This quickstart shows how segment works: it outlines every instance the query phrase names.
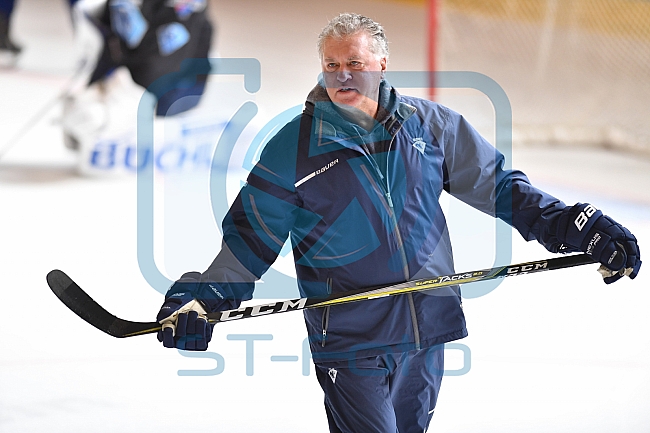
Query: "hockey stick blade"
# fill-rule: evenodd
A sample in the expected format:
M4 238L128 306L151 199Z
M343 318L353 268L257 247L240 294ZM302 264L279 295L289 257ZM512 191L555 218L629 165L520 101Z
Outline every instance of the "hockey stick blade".
M512 276L566 268L595 263L591 257L584 254L580 254L517 264L410 281L378 288L363 289L334 294L323 298L300 298L259 305L241 307L237 309L208 313L207 318L210 323L217 323L284 312L329 306L415 292L433 290L454 285L490 280ZM54 270L47 274L47 282L54 294L71 310L84 320L100 330L114 337L121 338L154 333L161 329L159 322L134 322L121 319L108 312L95 301L68 276L63 271Z
M59 270L53 270L46 275L47 283L56 296L71 310L84 320L100 330L114 337L121 338L150 333L155 332L161 328L160 324L156 322L134 322L121 319L113 315L104 309L100 304L95 301L68 276L63 272Z

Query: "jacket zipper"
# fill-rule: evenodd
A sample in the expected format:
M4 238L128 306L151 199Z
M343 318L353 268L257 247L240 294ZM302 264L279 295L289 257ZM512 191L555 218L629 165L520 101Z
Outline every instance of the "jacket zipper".
M329 322L329 318L330 306L326 306L323 312L321 321L322 331L322 336L321 347L325 347L327 335L327 330ZM327 277L327 283L328 291L331 295L332 291L332 281L331 277Z
M400 122L399 126L392 135L391 140L389 144L386 162L386 177L384 177L374 159L368 154L367 158L380 179L379 186L381 188L389 208L389 213L395 232L399 249L403 264L403 271L405 280L408 281L410 277L408 267L408 261L404 250L403 239L398 224L390 191L390 183L388 178L389 172L389 155L396 136L403 126ZM421 350L421 343L419 329L413 297L411 293L406 294L408 300L416 350ZM322 340L321 344L324 348L327 335L327 328L329 320L329 306L324 309L322 317ZM394 119L386 129L391 129L397 119ZM328 277L328 286L332 280Z
M408 261L404 249L403 239L400 232L390 192L389 163L390 152L396 136L403 124L401 122L398 128L392 136L388 149L386 161L386 189L385 194L390 210L390 214L398 244L401 257L404 265L403 268L405 280L408 281L410 277L408 267ZM406 294L408 300L414 336L415 348L420 351L421 348L421 343L418 322L412 293ZM394 124L394 120L390 127Z

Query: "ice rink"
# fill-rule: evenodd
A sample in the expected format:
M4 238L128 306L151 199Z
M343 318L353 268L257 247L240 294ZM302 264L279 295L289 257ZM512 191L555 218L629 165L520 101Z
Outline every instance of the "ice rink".
M140 264L145 256L166 278L175 279L184 271L205 269L220 247L214 205L210 200L207 173L185 179L159 173L150 182L155 208L146 208L148 180L131 173L79 175L79 155L63 146L60 103L38 118L33 117L66 86L76 67L73 33L65 0L18 0L13 27L15 37L25 48L15 67L0 69L0 149L29 123L30 127L0 161L0 267L2 271L0 329L0 433L152 432L173 431L319 433L328 431L320 390L304 344L306 335L301 313L289 313L218 325L208 353L193 355L163 348L153 335L117 339L101 333L70 312L50 291L44 278L51 269L63 269L106 309L125 320L153 321L163 298L146 278L153 270ZM637 433L650 431L650 270L644 268L634 281L626 279L609 286L603 284L594 264L575 268L506 279L491 292L464 300L470 336L447 346L447 372L430 431L438 433L540 433L544 432ZM237 1L214 0L209 4L218 29L214 55L223 58L256 58L261 64L261 88L255 93L245 92L241 78L217 77L209 95L216 125L224 123L246 101L258 108L223 168L228 200L232 200L244 173L248 147L270 119L301 103L314 84L319 70L315 38L328 19L345 10L366 14L385 24L393 53L389 69L402 71L426 69L421 46L412 42L424 38L424 9L416 2L366 1L343 2ZM512 165L527 173L534 184L570 204L589 201L632 230L645 254L650 243L650 157L601 149L530 145L512 149ZM450 201L450 229L456 248L458 272L494 266L492 223ZM463 112L490 137L494 112L477 91L442 92L442 101ZM526 243L513 231L509 263L553 257L537 243ZM148 224L156 226L151 239L141 233ZM277 274L285 275L286 263L278 263Z

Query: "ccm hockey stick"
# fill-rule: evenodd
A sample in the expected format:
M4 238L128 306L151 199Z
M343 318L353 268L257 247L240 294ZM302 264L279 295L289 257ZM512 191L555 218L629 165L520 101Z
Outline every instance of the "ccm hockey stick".
M559 269L594 263L592 258L584 254L580 254L517 264L410 281L378 288L363 289L334 294L321 298L301 298L251 306L244 306L237 309L216 312L207 314L209 323L217 323L290 311L322 307L414 292L427 291L458 284L463 284L537 272ZM107 311L95 301L61 270L53 270L47 274L48 285L57 297L71 310L84 320L107 334L119 338L154 333L161 329L159 322L136 322L120 319Z

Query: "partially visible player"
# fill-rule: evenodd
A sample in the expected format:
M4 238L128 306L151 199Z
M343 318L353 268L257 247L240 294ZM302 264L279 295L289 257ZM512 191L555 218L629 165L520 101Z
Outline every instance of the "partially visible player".
M110 0L106 1L82 0L75 3L73 12L77 34L85 26L86 32L78 37L95 38L100 40L96 52L84 53L91 66L87 83L82 90L66 99L63 116L64 139L67 147L77 148L80 141L91 139L101 129L106 127L107 118L106 113L111 96L106 93L120 87L110 83L117 69L126 68L135 84L156 96L156 116L169 116L185 112L195 107L204 93L209 69L208 57L213 35L213 26L208 16L206 0ZM183 62L188 59L195 59L191 65ZM88 27L92 27L94 35L89 35ZM198 76L196 70L204 71Z
M182 62L188 58L206 59L210 49L213 29L206 11L206 0L145 0L141 2L135 2L131 0L109 0L96 22L105 38L105 43L96 68L91 77L89 85L101 80L114 69L122 65L127 67L135 83L147 88L160 78L180 70L181 73L169 78L169 87L176 89L158 95L157 115L171 115L193 108L197 103L204 90L207 75L199 76L195 83L188 83L186 88L184 81L195 81L194 71L183 71ZM171 106L182 98L184 102L181 106ZM185 98L192 95L196 98ZM183 87L175 87L183 83Z

